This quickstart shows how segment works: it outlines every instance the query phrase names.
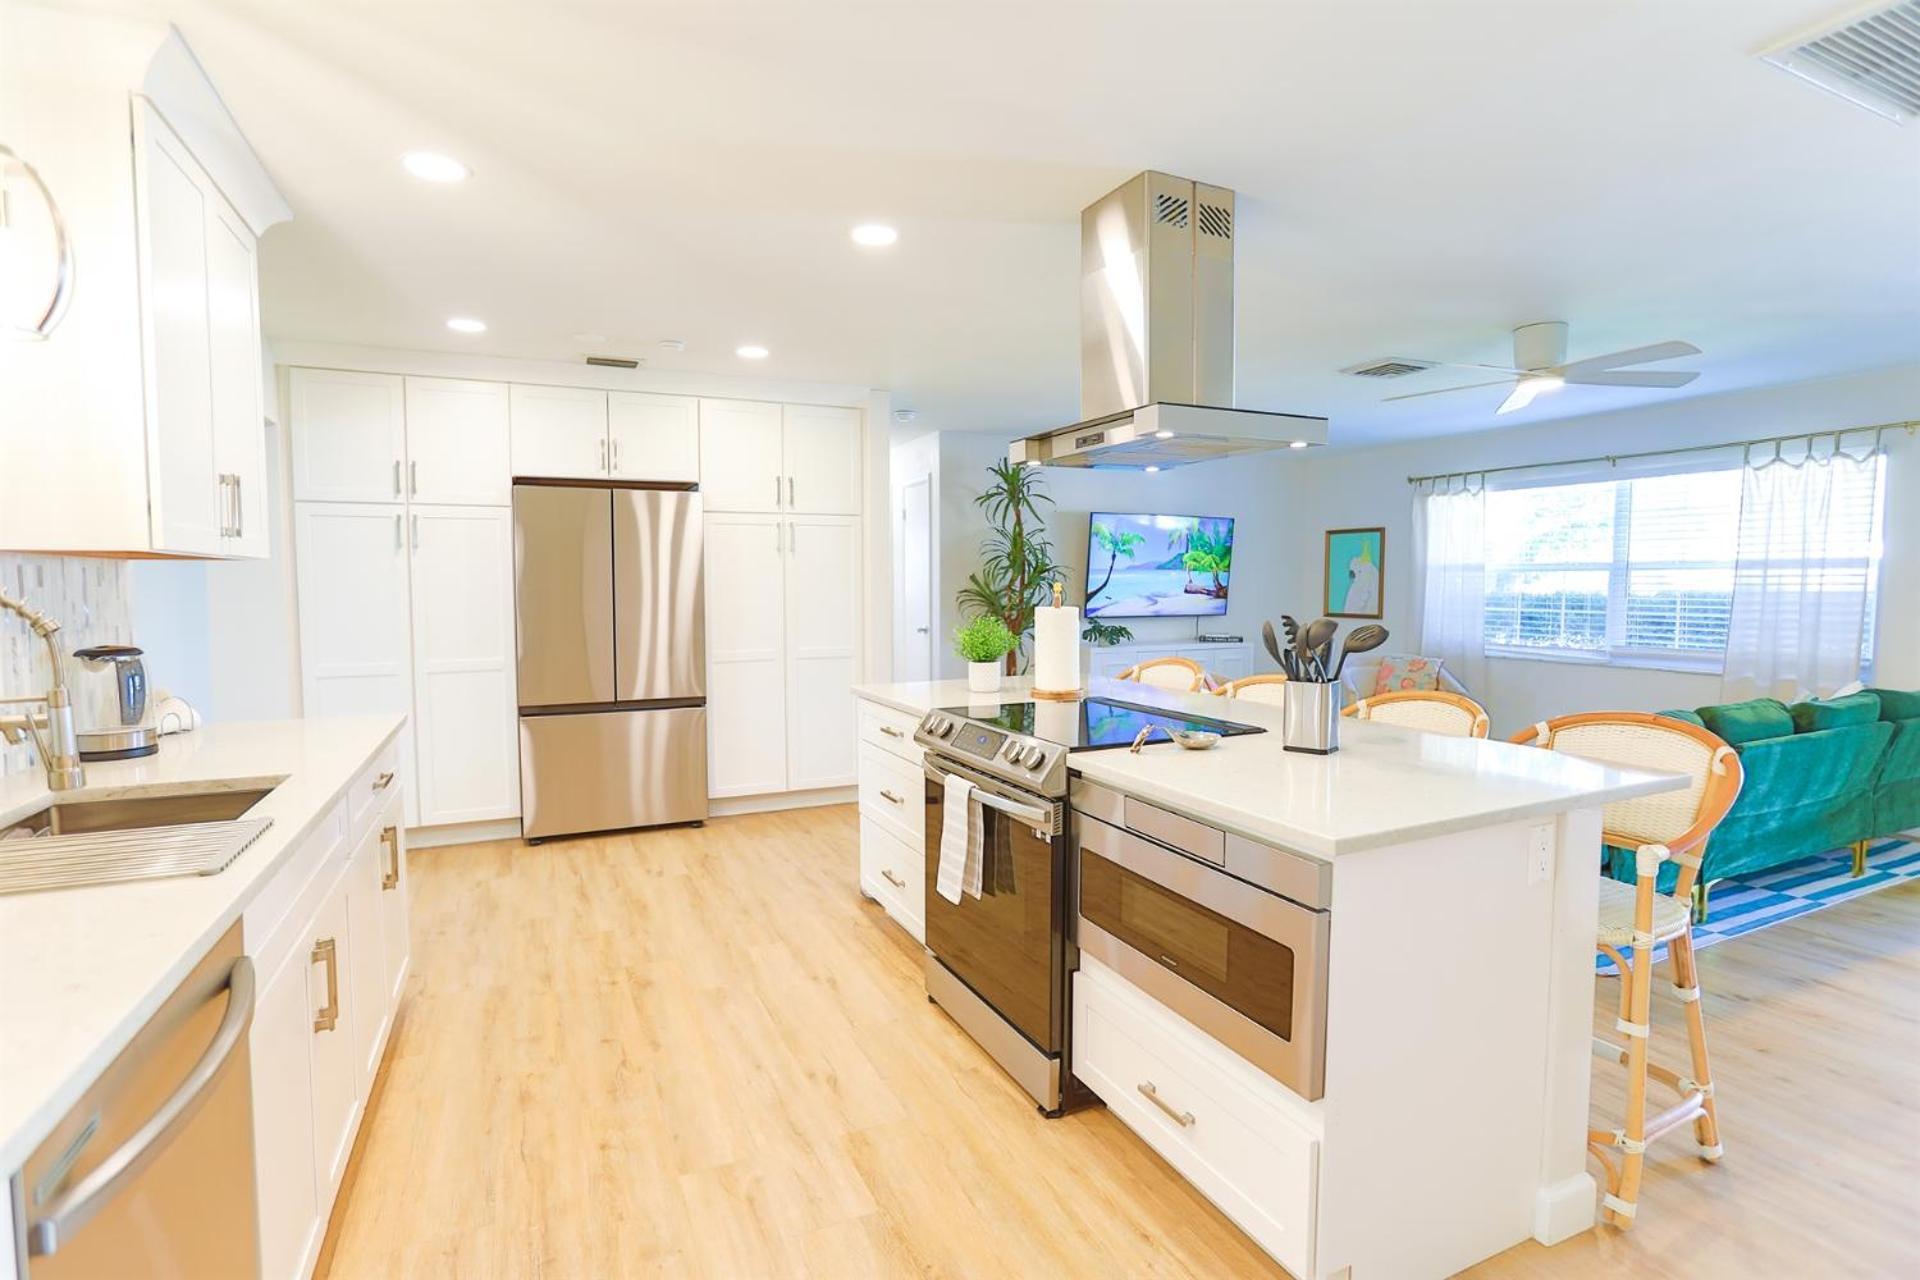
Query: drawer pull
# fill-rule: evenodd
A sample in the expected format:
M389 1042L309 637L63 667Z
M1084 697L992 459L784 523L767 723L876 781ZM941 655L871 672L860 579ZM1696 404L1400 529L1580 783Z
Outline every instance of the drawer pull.
M1171 957L1164 954L1158 956L1159 962L1172 969L1178 969L1178 962Z
M904 880L897 876L889 869L882 868L881 874L885 879L896 887L904 889L906 887Z
M881 797L893 804L900 805L904 803L903 798L889 790L885 789L881 789L879 793Z
M879 726L881 732L893 738L899 739L904 737L903 732L899 729L890 725Z
M1190 1112L1177 1111L1160 1096L1154 1083L1149 1081L1137 1085L1138 1091L1170 1118L1183 1127L1191 1127L1196 1123L1195 1118Z
M382 876L381 889L385 891L396 889L400 882L400 852L396 826L390 826L383 829L380 838L382 843L387 846L389 857L389 864Z
M314 1017L313 1028L315 1032L335 1030L339 1014L339 1002L337 956L337 944L335 938L326 938L316 942L310 953L310 964L324 963L326 969L327 1003Z
M391 771L386 771L379 774L372 782L371 789L376 792L385 790L394 782L395 774Z

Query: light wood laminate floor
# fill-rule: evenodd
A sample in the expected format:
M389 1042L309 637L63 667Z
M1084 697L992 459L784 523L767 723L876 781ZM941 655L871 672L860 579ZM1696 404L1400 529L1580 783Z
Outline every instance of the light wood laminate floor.
M414 972L376 1099L330 1232L321 1272L338 1280L366 1277L861 1276L1279 1276L1284 1274L1104 1109L1049 1122L924 996L917 946L856 892L856 811L846 807L719 819L705 827L524 846L503 841L413 854ZM1603 1228L1551 1250L1524 1244L1470 1272L1485 1277L1909 1276L1920 1251L1920 885L1868 897L1701 953L1727 1158L1707 1168L1676 1142L1654 1148L1639 1223L1630 1234ZM1673 1049L1680 1007L1658 986L1656 1046ZM1612 1105L1614 1072L1596 1061L1596 1102Z

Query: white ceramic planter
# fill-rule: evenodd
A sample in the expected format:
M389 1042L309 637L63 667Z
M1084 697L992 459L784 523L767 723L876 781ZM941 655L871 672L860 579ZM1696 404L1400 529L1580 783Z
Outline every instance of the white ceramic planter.
M1001 672L1001 663L997 661L991 662L968 662L968 679L970 692L983 693L997 692L1000 688Z

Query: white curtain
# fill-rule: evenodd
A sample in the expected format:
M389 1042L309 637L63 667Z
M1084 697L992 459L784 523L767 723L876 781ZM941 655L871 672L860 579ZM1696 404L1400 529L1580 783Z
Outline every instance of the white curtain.
M1440 480L1414 490L1414 555L1422 570L1423 588L1417 593L1419 653L1443 660L1446 669L1472 693L1485 697L1484 616L1485 582L1485 506L1484 477L1477 475Z
M1744 470L1739 538L1722 691L1723 702L1770 696L1786 700L1829 694L1859 677L1877 561L1876 536L1882 467L1879 447L1849 453L1834 436L1819 441L1750 447Z

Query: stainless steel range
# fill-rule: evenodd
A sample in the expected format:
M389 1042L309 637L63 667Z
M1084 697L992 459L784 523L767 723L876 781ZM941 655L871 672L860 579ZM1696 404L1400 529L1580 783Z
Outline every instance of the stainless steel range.
M1057 1116L1083 1094L1068 1069L1068 974L1075 968L1073 866L1067 811L1069 753L1128 746L1145 727L1207 729L1228 736L1262 730L1134 703L1092 697L1076 703L1005 702L933 710L923 717L914 738L925 750L926 978L929 995L993 1056L1049 1116ZM981 830L981 893L952 903L936 891L949 777L973 783Z

